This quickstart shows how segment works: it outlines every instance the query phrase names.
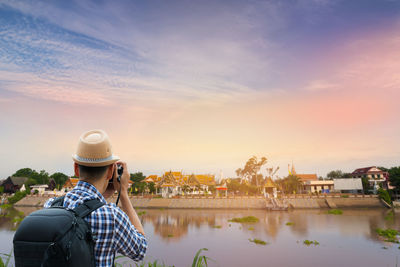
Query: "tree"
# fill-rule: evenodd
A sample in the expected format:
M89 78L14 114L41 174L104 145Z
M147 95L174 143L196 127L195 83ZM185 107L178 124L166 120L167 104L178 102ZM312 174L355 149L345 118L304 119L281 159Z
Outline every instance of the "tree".
M343 178L343 172L340 170L332 170L334 171L330 171L327 175L327 177L331 179L338 178Z
M132 188L133 186L134 193L142 193L146 191L147 186L146 182L142 181L146 178L141 171L136 173L130 174L130 180L133 181Z
M263 157L258 161L257 157L253 155L246 163L244 168L240 170L240 168L236 170L236 173L240 175L237 176L244 178L248 181L251 181L253 185L259 186L260 182L258 173L262 166L266 164L267 162L267 158Z
M388 170L389 176L389 180L392 186L394 186L396 189L396 191L400 191L400 166L398 167L393 167L389 169Z
M290 175L286 177L285 178L276 180L276 182L278 185L281 191L287 194L297 193L297 192L301 191L302 183L300 179L296 176L294 175Z
M56 187L59 191L61 188L67 180L68 178L68 176L63 173L59 172L57 172L53 174L49 177L53 179L54 179L54 180L56 184Z
M4 187L2 186L0 186L0 194L3 194L4 190Z
M369 194L371 189L372 189L372 188L367 177L363 177L362 179L362 183L363 189L364 194Z
M18 170L11 176L18 177L28 177L28 178L33 176L36 172L37 175L37 172L36 171L29 168L23 168Z

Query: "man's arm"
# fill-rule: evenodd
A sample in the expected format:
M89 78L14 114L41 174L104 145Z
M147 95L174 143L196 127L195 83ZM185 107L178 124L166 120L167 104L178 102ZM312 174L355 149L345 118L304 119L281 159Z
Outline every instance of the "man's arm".
M128 215L130 221L134 226L137 230L139 232L143 235L145 235L141 222L129 199L128 191L130 175L127 169L127 166L125 162L119 162L116 164L118 164L122 165L123 169L123 173L121 177L120 185L118 185L118 182L116 181L116 177L114 177L114 188L119 188L119 186L121 187L121 193L120 197L122 210Z

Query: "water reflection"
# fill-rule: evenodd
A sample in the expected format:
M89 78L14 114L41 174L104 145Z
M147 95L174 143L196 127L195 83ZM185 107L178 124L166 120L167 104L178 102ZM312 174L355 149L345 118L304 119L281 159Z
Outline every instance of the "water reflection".
M394 214L391 219L387 219L388 211L383 209L363 210L344 210L343 215L335 215L327 214L327 210L298 210L287 212L270 212L259 210L162 210L148 209L142 217L143 224L151 224L154 229L154 233L167 241L176 241L188 235L188 231L192 227L197 229L204 226L210 228L236 226L245 233L252 233L256 236L262 233L268 236L269 240L276 240L281 232L289 232L298 239L306 238L311 231L333 231L338 232L343 236L363 237L371 240L380 242L380 238L376 233L376 228L400 228L399 222L400 222L399 214ZM258 217L261 222L254 224L239 224L227 222L234 217L250 216L250 215ZM292 224L287 225L288 221Z

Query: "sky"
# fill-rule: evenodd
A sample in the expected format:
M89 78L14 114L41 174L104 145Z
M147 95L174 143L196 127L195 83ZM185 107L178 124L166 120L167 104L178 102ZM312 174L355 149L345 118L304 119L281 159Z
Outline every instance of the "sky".
M365 0L211 1L122 1L61 1L22 1L0 0L0 179L6 178L20 168L46 169L50 174L58 171L72 175L72 159L80 134L91 129L103 129L108 133L115 153L127 162L130 173L140 171L147 175L173 170L188 173L210 173L229 178L253 155L268 158L268 163L261 171L266 174L265 168L280 167L278 177L287 175L288 164L294 163L297 173L315 173L320 177L337 168L349 173L357 168L371 166L399 166L400 146L400 0Z

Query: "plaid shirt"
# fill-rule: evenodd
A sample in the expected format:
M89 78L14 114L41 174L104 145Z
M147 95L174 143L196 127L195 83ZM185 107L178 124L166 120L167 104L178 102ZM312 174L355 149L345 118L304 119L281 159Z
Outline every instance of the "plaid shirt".
M99 191L92 184L82 181L78 181L76 187L71 191L66 194L64 201L63 206L69 209L72 209L87 200L94 199L98 199L106 204L94 211L85 218L91 226L92 234L97 238L94 249L96 266L112 266L114 252L120 253L136 261L142 260L147 250L147 242L144 236L136 230L125 213L113 203L107 203L105 199ZM43 207L47 208L50 207L55 198L48 200Z

